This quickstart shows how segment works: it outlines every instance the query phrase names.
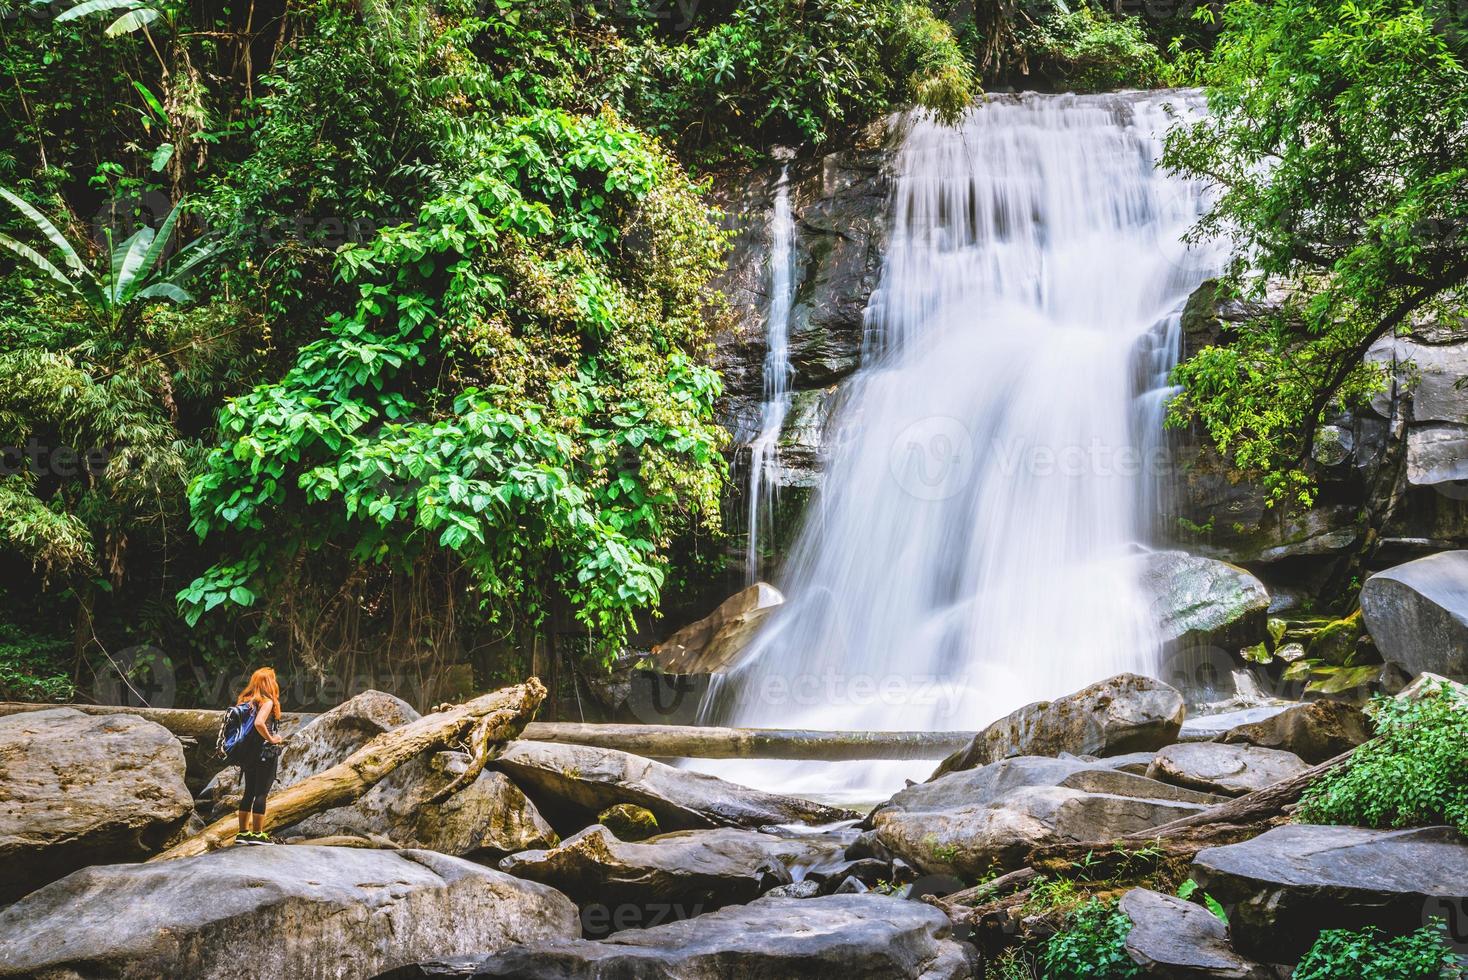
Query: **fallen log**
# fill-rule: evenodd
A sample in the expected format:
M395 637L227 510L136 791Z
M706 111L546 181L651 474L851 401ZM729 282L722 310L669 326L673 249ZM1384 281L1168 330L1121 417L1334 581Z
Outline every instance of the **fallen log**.
M536 722L527 727L525 738L539 741L567 743L617 750L654 759L687 758L723 759L732 758L840 761L880 759L937 759L973 742L974 732L833 731L653 725Z
M161 708L74 703L58 704L54 703L0 702L0 716L58 708L69 708L93 715L132 714L160 725L181 739L191 738L212 750L223 716L223 710L207 709ZM281 720L281 734L287 734L316 716L308 713L283 712Z
M352 803L400 766L428 752L457 748L467 741L476 755L464 775L481 771L488 757L506 742L519 736L547 694L539 680L533 677L523 684L506 688L424 716L415 721L380 734L337 765L269 795L265 822L267 828L293 825L317 813ZM235 836L238 819L232 813L150 860L157 861L198 855L217 848ZM466 782L461 775L437 799L456 790Z
M622 751L649 758L738 758L843 761L874 759L940 759L973 742L974 732L825 731L624 724L596 724L561 722L531 722L522 736L537 741L576 744ZM193 738L212 749L223 713L217 710L71 704L67 705L0 702L0 716L55 707L70 707L92 714L131 713L161 725L180 738ZM314 714L286 712L282 718L282 733L291 731L313 718Z

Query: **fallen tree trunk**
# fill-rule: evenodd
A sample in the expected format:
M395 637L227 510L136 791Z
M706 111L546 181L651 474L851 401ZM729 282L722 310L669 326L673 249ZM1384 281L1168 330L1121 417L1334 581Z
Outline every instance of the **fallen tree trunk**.
M525 738L539 741L566 743L618 750L646 757L662 759L685 757L715 759L737 758L842 761L874 759L940 759L973 741L973 732L826 731L653 725L556 723L536 722L527 727Z
M400 766L428 752L456 748L466 741L474 747L474 758L467 770L434 799L442 799L473 779L481 771L489 755L506 742L519 736L547 694L539 680L533 677L523 684L506 688L424 716L413 722L382 733L337 765L272 794L267 801L266 828L289 826L318 813L352 803ZM234 837L238 819L232 813L179 844L149 860L156 861L197 855L215 849Z
M622 751L650 758L739 758L844 761L871 759L940 759L973 742L974 732L823 731L656 725L531 722L522 737L538 741L582 745ZM220 710L133 707L80 704L65 705L0 702L0 716L55 707L70 707L92 714L129 713L156 722L180 738L192 738L211 749L224 713ZM314 714L286 712L282 718L282 732L292 731L311 719Z
M212 750L223 716L223 711L211 709L158 708L77 703L60 704L17 702L0 702L0 717L20 713L59 708L70 708L92 715L127 714L135 715L160 725L179 738L193 738L201 745L208 745ZM316 716L307 713L284 712L281 719L281 732L285 735Z

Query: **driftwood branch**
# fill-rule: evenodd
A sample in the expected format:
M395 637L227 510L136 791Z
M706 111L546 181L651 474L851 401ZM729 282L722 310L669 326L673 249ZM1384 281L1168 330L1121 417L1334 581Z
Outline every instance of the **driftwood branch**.
M485 751L519 736L547 694L539 680L533 677L525 683L497 691L380 734L337 765L270 795L267 805L266 827L279 827L292 825L318 813L352 803L400 766L428 752L455 747L473 732L476 747ZM238 819L231 813L174 847L149 860L156 861L198 855L221 846L235 835ZM475 760L481 770L484 762Z

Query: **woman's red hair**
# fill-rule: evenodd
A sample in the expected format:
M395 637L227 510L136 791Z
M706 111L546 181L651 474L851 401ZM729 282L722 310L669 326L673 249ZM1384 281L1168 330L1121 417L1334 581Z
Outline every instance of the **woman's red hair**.
M268 699L272 705L272 717L277 720L281 717L281 701L278 683L274 670L268 667L263 667L256 670L251 676L248 683L238 696L237 703L250 702L258 707Z

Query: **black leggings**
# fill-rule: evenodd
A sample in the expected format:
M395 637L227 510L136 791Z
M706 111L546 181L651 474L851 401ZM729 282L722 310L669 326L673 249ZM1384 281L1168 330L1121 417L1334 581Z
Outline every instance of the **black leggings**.
M241 766L244 783L244 794L238 808L240 812L252 812L256 814L264 814L266 810L266 801L271 787L277 776L279 757L273 754Z

